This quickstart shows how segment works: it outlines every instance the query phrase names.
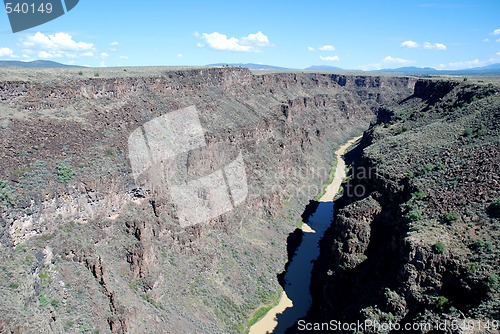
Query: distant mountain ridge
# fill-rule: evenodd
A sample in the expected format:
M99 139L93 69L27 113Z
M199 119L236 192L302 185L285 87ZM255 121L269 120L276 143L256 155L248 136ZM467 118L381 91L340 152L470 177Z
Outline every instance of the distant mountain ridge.
M0 68L10 67L25 68L84 68L84 66L72 65L68 65L52 61L41 60L37 60L28 62L18 61L0 60Z
M422 68L418 67L404 67L393 69L383 69L374 71L374 72L397 73L409 74L422 75L500 75L500 64L497 63L486 66L467 69L453 70L439 70L429 67Z
M495 76L500 75L500 63L493 64L481 67L467 69L453 70L440 70L429 67L403 67L391 69L385 69L366 71L347 69L326 65L315 65L302 69L282 67L264 64L248 63L216 63L207 65L208 67L219 66L226 66L243 67L252 70L287 71L299 70L314 71L326 71L339 72L343 71L356 72L381 73L396 73L410 75L457 75L461 76L468 75L472 76L476 75ZM6 68L10 67L19 68L85 68L85 66L71 65L64 64L52 61L42 60L37 60L28 62L7 60L0 60L0 68Z
M475 75L500 75L500 63L490 65L486 66L467 69L455 70L440 70L429 67L403 67L391 69L385 69L366 71L347 69L326 65L316 65L301 69L288 68L270 65L249 63L245 64L241 63L220 63L216 64L205 65L207 66L235 66L244 67L253 70L295 70L318 71L334 71L338 72L342 71L376 73L396 73L410 75L461 75L459 76L468 75L472 76Z
M325 65L314 65L304 69L304 70L317 71L344 71L346 70L338 67L337 67Z

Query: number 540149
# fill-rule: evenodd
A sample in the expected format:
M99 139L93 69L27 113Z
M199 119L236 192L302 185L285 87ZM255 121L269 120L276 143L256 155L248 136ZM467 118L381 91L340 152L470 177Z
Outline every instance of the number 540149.
M52 3L48 2L46 3L42 3L38 5L36 5L33 3L16 3L15 5L12 3L5 3L5 6L7 14L16 13L20 14L24 14L33 13L31 14L40 13L45 13L49 14L52 12L53 6L52 8Z

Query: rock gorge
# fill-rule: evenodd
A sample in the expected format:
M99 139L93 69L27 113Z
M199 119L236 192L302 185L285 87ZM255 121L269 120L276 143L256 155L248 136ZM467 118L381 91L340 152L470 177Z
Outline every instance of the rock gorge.
M361 198L343 197L336 210L339 217L327 233L313 277L313 296L325 296L314 301L311 319L377 317L391 316L398 321L437 316L441 310L428 306L440 296L447 298L444 308L452 306L471 317L498 317L481 309L494 306L495 256L498 239L486 240L483 233L497 233L498 223L490 212L498 195L498 87L482 84L397 77L299 73L254 74L243 68L215 68L175 69L159 68L106 74L99 78L86 78L67 70L41 70L29 78L5 75L0 82L0 226L2 290L0 331L19 333L66 333L77 332L122 333L244 333L253 310L272 302L282 293L276 275L282 271L287 257L287 240L308 201L320 194L329 177L335 150L348 139L365 132L361 147L351 153L354 166L373 167L377 171L371 179L352 178L352 185L363 184L367 191ZM132 131L154 118L194 104L198 111L207 147L189 154L186 167L189 175L203 175L222 168L229 150L241 150L248 183L248 198L232 211L203 224L182 228L175 221L175 211L168 199L155 194L153 181L137 187L128 159L127 140ZM487 259L475 266L470 281L464 271L476 245ZM447 231L445 254L439 254L432 248L443 229ZM408 201L414 197L420 218L410 224ZM442 213L461 212L456 224L442 224ZM352 292L352 304L337 304L337 296ZM367 273L380 265L388 271L377 270L371 285L366 284ZM454 300L454 294L468 292L472 300ZM438 190L442 180L454 185L445 192ZM476 168L484 168L484 173L474 177ZM382 309L368 308L384 301ZM481 302L474 297L481 288ZM450 245L457 245L457 253L451 252ZM462 215L462 209L472 211L471 215ZM428 187L417 182L434 182Z

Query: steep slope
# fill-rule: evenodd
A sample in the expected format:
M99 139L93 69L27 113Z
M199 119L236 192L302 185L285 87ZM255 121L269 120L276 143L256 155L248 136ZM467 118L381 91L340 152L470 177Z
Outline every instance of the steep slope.
M199 333L244 332L251 311L272 300L281 292L275 275L282 270L286 255L286 237L293 229L305 202L317 196L330 173L331 163L337 146L367 128L381 105L392 105L413 93L415 80L406 78L357 77L295 73L254 75L244 68L209 68L188 70L144 69L143 75L100 71L101 78L86 78L74 73L43 72L43 77L37 78L30 72L30 81L3 79L0 83L0 203L1 280L0 327L4 331L56 333L87 332L112 333L161 333L184 332ZM130 134L145 123L168 113L192 105L196 106L207 146L189 154L185 169L193 177L204 175L222 168L230 152L242 152L248 184L248 198L234 210L204 224L180 228L168 198L156 192L154 180L148 180L140 187L135 183L129 162L128 139Z
M500 224L498 212L500 197L500 89L492 85L481 85L444 81L421 81L416 82L414 94L395 106L380 110L377 123L365 132L362 144L349 155L353 165L350 178L344 185L343 197L336 204L336 219L322 242L322 251L314 270L312 287L314 302L308 321L321 323L336 320L335 325L361 322L374 325L362 328L365 333L395 332L389 328L418 333L498 331L500 274L499 259Z

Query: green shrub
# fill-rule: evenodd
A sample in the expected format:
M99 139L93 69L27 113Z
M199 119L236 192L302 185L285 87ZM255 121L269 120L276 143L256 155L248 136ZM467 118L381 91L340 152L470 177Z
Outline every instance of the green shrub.
M63 326L64 330L68 331L74 326L74 322L71 320L69 320L65 322Z
M94 77L99 77L100 76L99 73L96 72L94 75Z
M475 262L471 262L467 264L467 271L470 275L474 275L475 274L480 270L481 266L479 263Z
M434 169L435 166L433 164L427 163L422 166L419 171L419 175L424 175L430 172Z
M437 253L439 254L443 254L445 250L445 245L441 242L440 241L436 243L433 246L433 250Z
M444 296L439 296L437 300L435 305L437 309L442 311L448 303L450 301Z
M12 205L13 203L13 197L11 188L9 186L8 181L0 179L0 204L5 205Z
M410 222L413 222L421 220L423 217L422 218L422 214L419 210L415 209L413 210L411 210L407 213L406 213L404 217Z
M412 192L412 197L417 200L421 200L421 199L425 198L426 194L424 191L417 191L413 193Z
M39 276L43 286L49 285L52 281L52 279L49 272L45 269L42 269L42 271L40 271Z
M39 296L39 303L40 307L46 307L50 303L47 297L42 293Z
M476 130L478 136L480 137L484 135L485 133L485 125L482 123L481 123Z
M81 71L79 71L78 75L82 76L83 74L83 72Z
M486 287L491 291L497 291L500 286L500 277L496 274L491 274L486 278L485 283Z
M463 135L464 137L468 137L472 135L473 131L471 128L468 128L464 130Z
M479 239L475 241L471 246L472 249L479 252L487 252L492 250L493 246L493 245L491 242L482 240L483 239Z
M458 220L459 216L460 215L456 212L448 212L443 215L443 219L444 223L451 225L452 224Z
M296 226L298 229L302 229L303 224L303 220L301 219L299 219L296 224Z
M92 327L88 324L86 323L84 323L79 325L79 332L82 333L90 333L92 331Z
M67 182L71 181L74 177L75 173L71 166L65 163L60 163L57 167L57 175L60 181L63 182Z

